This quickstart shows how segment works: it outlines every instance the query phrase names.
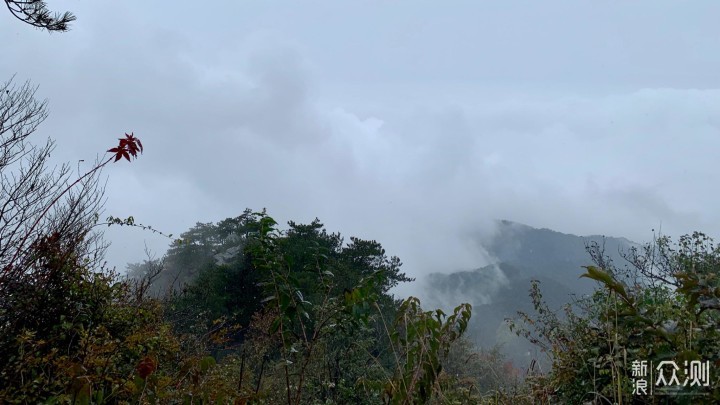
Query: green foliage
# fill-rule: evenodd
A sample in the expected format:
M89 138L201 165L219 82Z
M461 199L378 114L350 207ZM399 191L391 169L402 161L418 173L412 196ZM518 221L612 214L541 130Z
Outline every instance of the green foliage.
M35 245L30 255L34 260L31 282L17 286L16 293L2 296L0 315L0 403L114 403L121 402L144 403L171 402L185 398L207 397L210 401L223 392L237 394L234 389L224 390L225 383L214 374L214 359L203 352L186 348L203 346L191 343L200 340L222 339L223 329L219 329L206 337L174 334L172 325L164 320L162 301L145 297L148 282L123 280L108 271L92 271L83 259L60 243L63 239L50 237Z
M317 219L306 225L290 222L288 231L279 230L275 221L264 213L246 212L244 233L238 236L230 226L226 235L218 237L220 226L209 224L202 225L202 238L195 237L173 249L172 255L186 255L189 260L198 252L206 257L219 254L235 244L243 250L236 250L233 258L224 257L222 264L209 264L198 272L193 281L169 301L173 323L180 324L174 316L182 308L196 308L195 317L207 320L218 314L230 314L253 308L251 320L236 342L240 348L226 352L243 364L239 384L243 397L271 403L380 403L385 398L401 404L404 394L407 401L430 399L439 387L436 383L441 372L440 361L445 358L452 343L465 331L470 315L469 305L462 305L448 318L440 311L423 313L416 298L399 304L387 292L399 282L411 280L398 270L401 264L398 258L388 258L378 242L351 238L351 243L344 245L340 234L328 234ZM249 291L232 290L237 267L251 274L261 294L253 303L238 301L228 290L247 295ZM398 330L385 324L387 318L397 318ZM385 389L396 384L399 389L390 395L384 394ZM202 329L181 329L196 333Z
M214 224L205 224L185 235L183 243L174 245L168 258L132 267L134 275L122 280L112 273L92 271L82 256L62 250L57 238L35 246L36 275L50 281L43 284L28 283L18 296L5 297L1 353L4 366L0 370L0 403L30 403L48 401L56 403L311 403L344 404L411 403L468 398L457 381L441 370L452 345L466 329L470 314L470 305L462 305L449 317L440 311L422 312L417 298L398 303L387 291L399 282L409 280L401 271L398 258L387 258L379 243L352 238L346 246L338 234L327 234L317 220L307 226L291 222L288 231L278 231L276 222L264 213L246 212L244 216ZM155 280L162 280L166 262L174 260L175 277L188 265L195 273L181 288L164 297L148 295ZM384 320L396 318L396 324L388 326Z
M114 273L92 270L86 259L51 236L32 246L33 277L44 282L17 284L17 294L3 297L0 328L0 403L52 402L61 403L221 403L356 404L573 403L608 401L643 403L652 399L632 396L632 360L716 360L720 347L720 282L718 278L720 250L702 233L684 237L674 247L667 238L628 256L632 269L616 269L595 252L596 266L587 266L583 277L597 281L601 287L592 295L557 312L545 305L538 282L532 284L531 293L536 315L520 314L524 325L513 323L510 327L550 354L554 366L549 374L529 374L520 387L520 373L496 353L477 349L462 338L471 316L471 306L463 303L447 316L442 310L424 311L416 297L397 302L387 291L406 279L397 258L388 258L379 243L352 238L346 246L339 234L328 234L317 219L307 226L291 222L284 232L268 214L246 211L243 216L212 224L201 224L186 234L163 261L149 261L134 267L135 276L121 281ZM190 267L195 274L165 298L146 295L169 261L174 277ZM709 388L702 388L706 399L719 399L717 375Z
M397 359L397 366L394 377L385 385L384 396L392 404L427 403L438 391L437 382L442 370L441 360L447 356L451 346L465 331L471 316L471 306L467 304L459 305L449 317L441 310L422 312L419 300L411 296L400 306L398 315L395 321L394 330L390 333Z
M202 332L215 319L222 318L241 328L234 338L239 344L253 314L264 305L272 304L269 300L277 291L267 289L270 285L279 287L279 302L284 312L297 310L307 315L309 307L344 300L360 300L346 308L354 315L367 317L375 310L363 296L371 293L387 314L393 316L395 304L387 291L399 282L411 280L398 270L401 264L398 258L388 258L378 242L351 238L351 243L344 246L340 234L328 234L317 219L310 224L304 225L290 221L288 231L281 232L276 229L276 224L264 212L254 213L247 209L242 216L225 220L217 224L200 224L182 235L183 243L174 245L161 263L157 262L130 266L135 277L144 275L154 267L163 267L151 288L157 294L170 284L180 285L169 302L167 315L180 331ZM306 323L311 327L313 322L304 314ZM297 321L293 321L293 328L298 327ZM380 331L379 323L375 323L376 330Z
M652 402L651 397L632 396L632 360L647 360L656 364L663 360L674 360L681 366L685 360L710 360L712 365L717 365L720 348L720 281L720 251L706 235L699 233L680 237L677 246L673 246L669 238L661 237L641 251L633 250L627 257L632 267L621 270L608 264L601 254L592 254L599 266L587 266L583 276L595 280L602 286L594 295L576 304L581 314L567 306L564 321L544 305L536 284L531 291L538 317L534 318L521 314L526 326L518 331L552 354L553 370L549 375L536 380L536 397L576 403L591 400L607 399L616 402ZM710 387L680 387L686 398L713 402L720 400L720 377L711 373Z
M383 291L385 285L393 282L388 278L397 274L388 275L384 272L382 260L376 266L366 270L367 277L360 278L354 288L342 291L336 287L336 274L352 266L332 266L339 263L337 257L343 258L339 235L328 236L325 232L318 232L321 225L316 221L308 226L299 226L293 222L286 238L276 228L276 223L272 218L259 214L257 238L251 246L250 251L255 268L263 274L263 281L266 297L263 301L271 311L272 317L266 333L271 336L277 336L280 366L284 374L286 395L283 402L298 404L302 402L306 383L312 389L317 390L324 386L312 373L318 362L325 363L334 356L336 364L340 362L337 346L328 343L341 341L350 342L368 322L370 306ZM333 380L345 383L352 381L347 378L347 373L340 378L340 370L336 365ZM332 381L326 387L338 398L337 392L345 388ZM347 398L347 392L339 396Z

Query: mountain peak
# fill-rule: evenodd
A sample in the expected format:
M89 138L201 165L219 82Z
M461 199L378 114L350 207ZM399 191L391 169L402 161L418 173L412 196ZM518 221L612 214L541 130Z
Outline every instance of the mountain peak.
M633 245L637 244L626 238L596 234L588 235L581 235L562 232L548 228L538 228L530 225L506 219L500 219L495 221L497 227L498 233L507 232L528 232L532 231L537 232L542 232L576 238L582 238L595 240L596 239L611 239L625 242L626 244Z

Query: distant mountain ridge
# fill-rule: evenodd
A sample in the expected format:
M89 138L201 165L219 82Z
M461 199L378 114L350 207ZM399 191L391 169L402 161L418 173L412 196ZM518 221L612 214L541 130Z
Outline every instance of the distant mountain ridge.
M593 242L603 247L605 254L616 264L623 264L622 253L637 245L628 239L620 237L578 236L545 229L540 229L507 220L498 220L495 234L488 240L483 240L482 245L490 255L496 259L496 263L474 270L449 273L432 273L426 278L427 304L448 308L463 302L470 302L474 307L469 335L482 346L500 344L511 345L504 350L517 362L523 362L523 357L518 357L518 353L532 349L529 345L508 335L504 322L504 318L516 316L518 310L532 313L532 304L528 294L532 280L539 280L544 299L553 308L558 308L582 295L591 294L596 286L595 281L579 277L585 270L581 267L594 264L585 247Z
M520 270L519 275L539 278L542 282L544 278L553 279L559 283L566 286L575 294L584 294L591 293L595 285L591 280L578 278L583 272L582 266L593 264L586 250L587 245L594 242L604 247L605 254L611 258L613 262L618 263L624 262L620 252L628 251L630 247L636 244L623 237L607 237L599 235L579 236L559 232L544 228L540 229L502 219L498 224L497 232L493 238L484 245L488 252L497 259L499 263L509 264Z

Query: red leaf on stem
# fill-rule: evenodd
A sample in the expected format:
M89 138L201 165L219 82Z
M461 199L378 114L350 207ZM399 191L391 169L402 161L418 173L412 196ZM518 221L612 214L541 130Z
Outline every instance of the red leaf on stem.
M129 161L131 161L131 155L133 158L137 158L137 154L143 152L143 146L140 140L134 136L134 133L129 134L125 133L125 138L119 138L119 143L117 147L109 149L107 152L115 154L115 162L119 161L120 159L124 158Z

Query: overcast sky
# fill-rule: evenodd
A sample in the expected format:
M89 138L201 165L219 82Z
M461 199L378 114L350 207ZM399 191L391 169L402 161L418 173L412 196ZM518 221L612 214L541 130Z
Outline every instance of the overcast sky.
M116 143L116 137L132 130L143 142L146 153L136 161L109 166L106 215L129 216L176 236L198 222L213 222L265 207L280 222L322 220L329 230L380 241L391 255L398 255L411 275L476 267L486 260L470 235L492 232L492 220L502 218L569 233L623 236L640 242L651 238L653 227L673 236L699 229L717 237L720 232L719 146L720 135L720 1L616 1L241 1L189 2L47 0L53 11L72 11L78 18L68 33L50 35L18 22L7 12L0 12L0 79L30 80L40 86L38 97L49 99L50 116L37 133L38 141L49 136L59 143L54 157L65 161L90 160ZM106 235L113 244L107 259L119 268L143 258L144 243L161 256L168 241L136 229L110 229Z

